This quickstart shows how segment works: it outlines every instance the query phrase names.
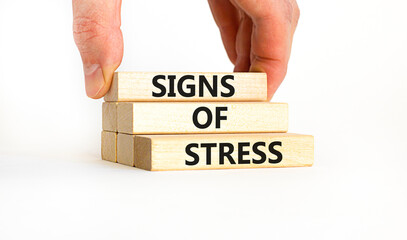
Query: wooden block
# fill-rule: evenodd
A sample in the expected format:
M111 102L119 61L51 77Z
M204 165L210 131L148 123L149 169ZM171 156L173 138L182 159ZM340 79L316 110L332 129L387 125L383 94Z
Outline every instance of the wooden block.
M117 114L118 132L132 134L158 134L181 133L219 133L268 132L286 132L288 128L288 105L284 103L252 102L230 103L226 102L218 103L193 103L189 102L181 103L151 103L118 103Z
M105 160L113 162L117 162L117 135L119 135L115 132L102 131L101 136L101 151L102 159Z
M104 102L102 106L102 126L105 131L117 132L117 103L113 102Z
M123 141L118 142L118 153L127 152L122 154L128 157L124 161L128 164L132 157L135 166L142 169L154 171L175 170L212 169L258 168L289 167L295 167L312 166L314 155L314 141L313 136L287 133L261 133L239 134L212 134L170 135L128 135L119 133L119 139L124 136ZM119 163L121 155L118 155Z
M105 97L105 101L207 101L267 101L267 77L265 73L254 73L250 72L238 73L225 73L175 72L116 72L110 89Z
M134 139L135 135L122 134L118 134L117 143L117 162L126 165L130 166L134 166L134 158L135 148Z

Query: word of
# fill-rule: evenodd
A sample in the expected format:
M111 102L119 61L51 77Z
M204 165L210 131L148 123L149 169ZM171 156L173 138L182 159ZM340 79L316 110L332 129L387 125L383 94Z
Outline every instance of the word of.
M192 119L195 126L201 129L203 129L207 128L211 125L213 117L210 109L206 107L198 107L193 113L193 119ZM220 128L220 121L223 120L227 120L227 117L221 115L221 111L226 111L229 109L226 107L216 107L216 128ZM201 112L205 112L207 116L207 119L205 123L203 124L199 123L198 118L198 114Z

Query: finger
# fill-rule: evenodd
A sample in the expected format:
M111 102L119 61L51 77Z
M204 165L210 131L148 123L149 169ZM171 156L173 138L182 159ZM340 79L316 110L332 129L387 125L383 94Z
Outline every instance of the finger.
M271 99L274 94L284 79L287 71L287 67L291 49L291 42L292 35L286 26L278 26L279 24L275 22L270 22L270 20L265 20L264 22L258 21L255 25L252 38L252 53L253 57L250 69L250 71L259 72L267 72L268 92L268 99Z
M235 0L237 5L243 9L247 15L251 17L253 21L253 29L251 45L251 51L252 59L250 71L257 71L266 72L268 77L268 97L270 100L283 80L286 74L288 61L290 56L293 34L296 26L295 15L296 6L295 1L288 0L274 1L255 1L259 4L253 4L254 1Z
M86 92L88 96L95 99L103 97L109 89L113 76L114 72L120 64L123 56L123 40L122 33L120 29L121 22L120 17L121 0L73 0L73 33L75 42L80 52L83 64L85 79Z
M236 48L237 58L234 71L237 72L245 72L249 71L251 61L250 60L251 48L251 44L252 26L253 24L251 20L246 14L242 13L241 16L241 20L237 34L236 39Z
M239 16L237 11L235 7L231 4L229 0L208 0L209 5L211 9L214 19L220 31L223 43L226 51L231 62L232 62L234 65L237 57L236 50L236 35L238 30L239 22Z

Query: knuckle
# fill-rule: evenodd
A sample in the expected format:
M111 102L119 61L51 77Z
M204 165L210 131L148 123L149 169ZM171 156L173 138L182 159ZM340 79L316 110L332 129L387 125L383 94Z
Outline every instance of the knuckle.
M295 3L294 6L294 16L293 16L296 21L297 23L300 17L300 10L297 3Z
M292 20L295 25L297 25L298 22L300 17L300 10L296 1L294 0L291 5L292 9Z
M106 32L105 28L107 28L102 24L100 22L97 18L91 17L75 17L73 21L73 33L75 42L79 49L81 51L81 47L85 46L87 42L88 42L93 39L98 37L102 37L105 33Z

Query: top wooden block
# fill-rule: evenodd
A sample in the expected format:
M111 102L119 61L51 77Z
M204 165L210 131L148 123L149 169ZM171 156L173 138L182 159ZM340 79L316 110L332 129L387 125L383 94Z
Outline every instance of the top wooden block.
M179 101L223 101L267 101L267 77L265 73L254 73L250 72L238 73L225 73L173 72L116 72L110 89L104 99L108 102L117 101L121 102L136 101Z

